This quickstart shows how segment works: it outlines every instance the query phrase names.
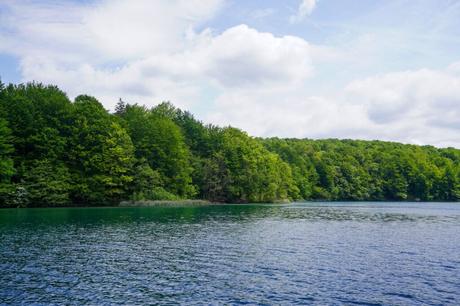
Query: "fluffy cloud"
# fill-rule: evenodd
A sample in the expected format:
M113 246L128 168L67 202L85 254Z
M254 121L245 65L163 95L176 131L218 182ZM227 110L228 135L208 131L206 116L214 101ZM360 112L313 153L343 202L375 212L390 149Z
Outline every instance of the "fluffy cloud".
M322 65L330 65L332 73L340 73L336 66L343 64L343 54L335 48L310 44L302 38L291 36L276 36L271 33L259 31L246 25L237 25L218 33L206 27L204 21L211 19L222 6L221 0L133 1L106 0L85 4L61 2L7 1L0 5L0 51L12 54L20 58L24 81L34 80L56 84L73 96L82 93L92 94L101 100L107 108L112 108L120 96L127 101L151 105L168 99L178 106L196 112L207 122L240 127L257 136L273 136L323 138L328 137L397 140L401 142L460 147L460 63L454 63L445 69L435 70L422 69L390 73L356 80L334 91L323 90L315 93L314 88L326 82L334 82L334 75L315 80L315 70ZM314 9L315 1L303 1L297 16L305 17Z
M459 146L460 140L458 136L460 131L460 71L455 69L456 64L452 64L446 70L433 70L425 69L392 73L355 81L348 85L345 90L350 103L359 104L365 107L367 116L372 122L376 135L385 135L385 138L394 138L394 135L399 135L398 139L407 142Z
M251 88L271 86L294 87L307 78L312 72L310 61L310 46L303 39L288 36L278 38L269 33L262 33L243 25L228 29L220 35L214 35L208 30L196 35L188 48L172 53L160 53L128 62L119 68L106 68L81 62L68 66L47 57L23 57L22 70L24 78L59 84L73 95L87 91L111 102L105 104L111 108L119 96L145 103L168 99L179 102L179 106L188 106L180 103L185 100L198 101L203 94L199 92L210 86L225 92L237 88ZM204 83L209 84L202 89Z
M311 55L313 49L305 40L292 36L276 37L270 33L263 33L244 25L240 25L228 29L219 35L213 35L210 30L206 30L195 36L193 40L194 44L185 51L164 56L154 56L143 61L142 68L145 76L169 76L177 79L198 78L204 78L224 89L275 85L282 84L294 86L312 74Z
M252 90L240 90L220 96L217 100L216 110L208 116L207 120L240 126L255 135L270 136L324 138L330 137L345 138L378 139L409 143L460 147L460 71L457 64L452 64L447 69L437 70L424 69L385 74L351 82L338 95L320 96L311 96L305 91L300 90L270 89L259 92Z
M15 54L21 58L21 70L24 80L35 80L59 85L72 96L85 92L97 96L107 107L112 108L119 97L150 105L162 100L170 100L182 107L188 107L199 102L212 91L224 92L238 88L252 88L266 86L296 86L313 73L309 54L315 50L305 40L292 36L276 37L270 33L263 33L244 25L232 27L219 34L210 29L196 30L203 21L212 17L223 4L218 0L194 1L151 1L139 0L134 3L119 0L97 2L87 5L51 2L47 5L27 2L8 2L0 27L0 37L4 37L9 43L3 45L3 51Z
M329 97L311 96L304 92L282 89L268 90L259 92L238 90L221 96L217 98L216 109L207 116L207 122L218 122L224 125L235 125L247 131L253 135L263 136L324 138L335 137L345 138L351 135L355 138L367 138L366 128L370 123L360 105L345 105Z
M92 63L102 63L110 61L135 59L157 53L172 52L185 47L187 43L187 32L192 32L194 28L213 16L222 4L222 0L186 0L164 1L135 0L131 1L115 0L100 0L84 4L76 2L58 1L7 1L0 5L1 18L0 25L1 31L0 35L8 43L2 44L4 51L10 51L23 56L44 55L53 55L62 61L81 60Z
M316 6L316 0L302 0L299 6L296 14L291 16L290 18L290 22L292 23L296 23L302 21L304 18L312 13Z
M178 65L166 76L157 75L145 78L143 66L156 61L159 68L165 68L166 63L174 61L178 54L186 54L197 38L195 31L204 22L213 16L221 8L222 0L187 0L165 1L133 0L134 1L106 0L86 2L33 1L6 1L0 4L0 51L19 57L21 72L24 81L36 80L41 82L57 84L72 96L82 93L87 93L97 96L109 109L121 97L144 103L152 103L165 99L184 101L196 99L200 96L199 89L194 86L194 81L174 80L174 73L179 73ZM179 71L183 76L187 76L187 72ZM188 106L185 102L180 106Z
M310 57L310 47L306 41L298 37L286 36L278 38L269 33L261 33L244 25L240 25L229 29L217 37L211 37L205 47L199 49L197 57L204 56L203 64L204 68L204 73L226 87L267 86L282 83L292 85L302 81L311 74Z

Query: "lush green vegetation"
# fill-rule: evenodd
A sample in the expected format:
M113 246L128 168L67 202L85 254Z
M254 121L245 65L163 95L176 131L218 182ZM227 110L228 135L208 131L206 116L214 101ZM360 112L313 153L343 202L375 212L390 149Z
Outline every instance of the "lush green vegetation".
M313 199L336 200L432 200L455 201L460 200L460 150L451 148L443 149L377 141L330 140L262 139L254 138L235 128L204 125L189 113L176 108L169 103L163 103L151 109L135 104L118 103L115 113L111 114L93 97L81 95L72 102L57 87L34 84L5 86L0 82L0 207L50 206L118 204L121 200L173 200L193 198L224 202L272 202L282 200Z
M276 139L261 140L268 149L280 155L291 167L295 184L300 189L300 198L311 199L350 200L391 200L456 201L460 199L460 150L452 148L440 149L430 146L420 146L378 141L340 140L333 139L323 140Z

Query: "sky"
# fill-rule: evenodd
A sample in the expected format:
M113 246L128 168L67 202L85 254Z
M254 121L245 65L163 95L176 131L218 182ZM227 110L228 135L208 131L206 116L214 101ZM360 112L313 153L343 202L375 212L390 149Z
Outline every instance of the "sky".
M3 83L39 82L57 85L72 99L82 93L95 96L107 109L112 110L120 98L127 102L153 106L163 101L171 101L175 106L191 111L202 122L239 127L254 136L271 137L375 139L460 148L460 0L254 0L76 0L72 1L30 0L0 0L0 77Z

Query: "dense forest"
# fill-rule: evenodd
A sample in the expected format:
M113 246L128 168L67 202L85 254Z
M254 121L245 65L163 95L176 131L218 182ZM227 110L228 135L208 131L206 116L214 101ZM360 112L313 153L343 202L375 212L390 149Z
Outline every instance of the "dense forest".
M203 199L219 202L270 202L305 199L310 200L387 200L458 201L460 197L460 150L452 148L441 149L430 146L419 146L379 141L286 139L272 138L267 139L255 138L236 128L205 125L188 112L178 109L168 102L149 108L136 104L127 104L120 100L114 113L109 113L93 96L81 95L71 102L66 94L56 87L34 83L17 85L5 85L0 82L0 207L60 206L73 205L115 205L124 200L158 200Z

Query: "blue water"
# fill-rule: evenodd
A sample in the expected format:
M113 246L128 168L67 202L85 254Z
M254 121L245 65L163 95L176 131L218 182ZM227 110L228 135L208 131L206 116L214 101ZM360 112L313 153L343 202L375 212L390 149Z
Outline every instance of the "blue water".
M288 205L229 205L198 207L142 208L81 208L0 210L0 304L137 304L242 304L421 305L460 305L460 204L450 203L297 203Z

